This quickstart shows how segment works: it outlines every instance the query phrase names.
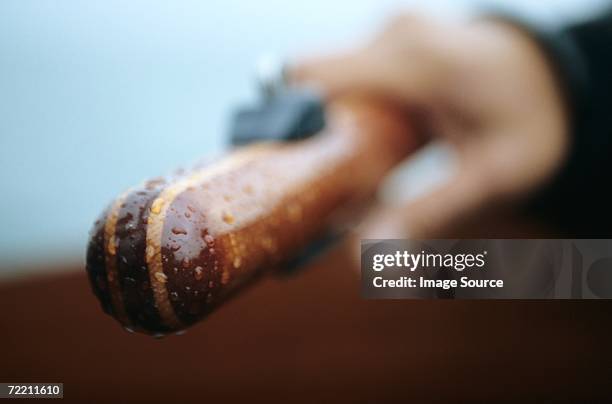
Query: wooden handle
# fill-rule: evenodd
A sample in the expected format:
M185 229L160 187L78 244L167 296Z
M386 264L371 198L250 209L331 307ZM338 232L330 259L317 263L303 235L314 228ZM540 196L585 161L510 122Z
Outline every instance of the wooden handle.
M324 132L301 142L259 144L242 148L215 162L169 179L154 179L127 191L113 202L93 228L87 254L87 269L93 289L104 309L128 329L157 334L180 330L197 322L241 287L261 274L295 255L329 226L332 216L352 201L363 200L371 195L386 172L416 147L416 140L401 111L381 102L345 98L328 107L328 125Z

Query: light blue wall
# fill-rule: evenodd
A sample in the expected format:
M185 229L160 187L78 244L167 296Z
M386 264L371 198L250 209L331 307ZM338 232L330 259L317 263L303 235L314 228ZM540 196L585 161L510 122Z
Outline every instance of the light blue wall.
M176 167L222 149L228 113L236 102L252 97L251 67L253 62L263 50L285 54L301 54L334 43L343 44L372 30L384 16L403 3L394 1L360 0L341 2L326 0L290 1L275 0L239 1L117 1L109 0L65 1L3 0L0 4L0 269L10 270L18 267L82 257L89 227L104 205L122 190L147 177L167 172ZM578 1L551 1L538 5L568 12ZM444 8L455 2L436 2L437 8Z

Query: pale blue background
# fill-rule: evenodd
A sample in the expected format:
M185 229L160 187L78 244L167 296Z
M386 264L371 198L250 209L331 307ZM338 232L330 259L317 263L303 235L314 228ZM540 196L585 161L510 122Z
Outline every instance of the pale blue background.
M278 0L226 1L65 1L1 0L0 5L0 271L11 272L41 264L82 260L89 227L104 205L122 190L147 177L165 173L178 166L222 149L229 111L235 103L253 96L252 63L261 52L271 51L286 55L298 55L329 47L330 43L343 45L371 32L392 11L414 2L359 0L340 2L328 0L289 1ZM566 16L585 11L579 0L537 2L540 11L554 11ZM460 2L438 1L434 8L444 11L458 8ZM520 7L534 8L528 0L504 2Z

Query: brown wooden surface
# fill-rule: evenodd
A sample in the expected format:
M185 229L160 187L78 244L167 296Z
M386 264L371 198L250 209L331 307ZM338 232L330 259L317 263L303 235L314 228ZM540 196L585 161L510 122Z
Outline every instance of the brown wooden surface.
M610 329L612 304L604 302L394 301L366 301L359 298L358 275L338 249L296 277L288 280L268 279L256 285L185 334L158 340L125 332L111 318L103 315L82 270L44 278L0 284L0 381L64 382L66 401L82 402L107 401L191 402L212 403L228 401L257 402L328 402L434 401L453 402L458 399L490 399L495 396L505 399L585 402L587 398L602 398L610 394L612 355Z

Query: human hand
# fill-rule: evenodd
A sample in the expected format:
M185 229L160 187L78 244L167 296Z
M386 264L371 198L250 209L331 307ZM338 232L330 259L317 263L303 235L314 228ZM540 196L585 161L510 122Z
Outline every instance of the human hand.
M452 236L455 230L492 206L507 206L518 201L551 179L564 160L568 146L568 128L566 108L557 82L545 56L528 34L509 24L496 20L460 21L442 21L410 15L397 16L373 41L354 50L333 56L298 63L289 69L290 78L293 82L315 84L330 98L350 93L364 93L380 95L426 112L432 133L452 146L457 157L457 170L449 180L424 196L399 206L388 206L378 212L368 223L366 234L369 238L436 237Z

